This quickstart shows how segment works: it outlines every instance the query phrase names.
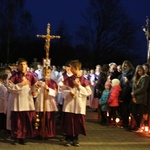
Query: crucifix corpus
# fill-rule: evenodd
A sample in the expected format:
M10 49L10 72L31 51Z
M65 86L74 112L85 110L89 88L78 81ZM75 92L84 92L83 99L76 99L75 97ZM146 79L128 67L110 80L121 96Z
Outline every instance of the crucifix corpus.
M47 74L47 72L50 66L51 66L49 56L50 47L50 43L51 39L60 38L60 36L50 35L50 25L48 22L47 27L47 34L45 35L37 35L37 37L44 38L45 40L45 45L46 57L44 62L43 60L43 65L45 68L44 72L45 71L44 75L46 76L44 76L45 80L45 84L47 84L47 77L48 79ZM46 115L45 107L46 109L45 103L47 92L46 88L44 91L43 106L43 115L44 119L42 123L43 133L43 139L45 136L45 113Z
M50 43L51 39L53 39L58 38L59 40L60 36L54 35L50 35L50 25L48 22L47 27L47 34L45 35L37 35L37 37L44 38L45 40L45 44L46 58L45 64L42 64L47 68L49 65L50 67L49 55L50 47Z

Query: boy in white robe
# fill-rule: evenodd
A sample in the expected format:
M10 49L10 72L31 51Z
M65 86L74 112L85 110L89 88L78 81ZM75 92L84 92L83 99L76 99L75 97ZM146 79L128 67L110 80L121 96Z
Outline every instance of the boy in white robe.
M35 114L35 109L32 92L33 87L36 85L37 80L34 75L30 72L27 71L27 66L28 68L27 61L24 59L20 59L18 62L18 67L17 71L13 73L9 80L8 86L7 87L9 92L13 95L12 99L11 118L11 135L14 139L15 140L14 143L17 139L19 144L25 144L24 139L29 138L33 138L34 136L34 123L36 112Z
M42 139L42 137L47 138L54 137L56 134L56 113L54 112L58 111L57 106L55 99L57 92L58 88L57 84L54 80L50 79L51 69L49 66L46 70L46 68L43 68L43 79L37 83L40 88L39 87L39 92L36 99L35 104L35 109L37 113L38 116L39 114L39 122L37 125L36 135L38 139Z
M73 143L73 146L80 146L79 143L78 138L79 134L82 134L86 136L85 118L86 110L86 105L87 97L92 93L90 85L90 82L86 79L83 76L80 71L81 67L81 62L77 60L74 60L70 62L70 67L71 71L74 75L64 81L64 86L62 86L62 93L64 97L63 110L62 108L63 113L62 120L62 126L63 132L65 136L66 141L65 146L71 146Z
M7 88L5 86L7 80L7 76L8 76L4 71L0 71L0 130L2 130L6 131L6 112L7 98Z

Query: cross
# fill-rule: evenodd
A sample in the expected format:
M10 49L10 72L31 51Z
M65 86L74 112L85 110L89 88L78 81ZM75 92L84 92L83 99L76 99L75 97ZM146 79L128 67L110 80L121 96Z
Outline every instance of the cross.
M49 78L47 74L48 66L51 64L47 61L49 61L49 57L50 45L50 40L56 38L60 38L60 36L50 35L50 25L48 22L47 27L47 34L45 35L37 35L37 37L44 38L45 40L45 45L46 57L46 61L44 65L45 65L45 84L47 84L47 78ZM44 98L43 105L44 118L42 126L43 132L43 140L45 136L45 116L46 114L45 109L46 105L45 107L46 103L45 103L47 92L48 92L45 88L44 92L44 96L43 100Z
M49 63L48 62L49 58L50 44L51 39L58 38L60 38L60 36L55 35L57 36L54 35L50 35L50 23L48 23L47 26L47 34L45 35L37 35L37 37L44 38L45 40L45 44L46 58L46 62L45 66L47 67Z

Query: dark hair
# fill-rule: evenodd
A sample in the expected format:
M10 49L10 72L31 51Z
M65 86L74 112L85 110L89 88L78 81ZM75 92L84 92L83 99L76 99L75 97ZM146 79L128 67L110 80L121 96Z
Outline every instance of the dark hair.
M49 69L52 70L52 67L50 66L47 67L49 68L44 67L43 70Z
M140 78L140 75L138 74L138 70L141 69L143 73L143 76L145 74L144 69L142 65L138 65L136 68L133 78L133 82L137 83Z
M23 58L19 58L17 62L18 64L18 65L23 62L26 62L27 64L27 60Z
M146 66L148 69L149 71L150 65L148 63L145 63L141 66Z
M109 69L109 65L107 64L103 64L105 65L102 65L101 71L106 73Z
M73 60L68 60L65 64L65 66L70 67L70 62Z
M5 80L9 77L8 76L4 71L3 69L1 72L0 70L0 79Z
M80 70L82 67L82 65L80 61L78 60L72 60L70 63L70 65L74 67L74 68L78 68Z
M8 66L7 66L3 69L6 70L10 70L11 72L11 68Z
M125 60L124 62L123 60L122 67L122 71L123 71L130 68L133 69L134 69L134 68L130 61L129 60Z

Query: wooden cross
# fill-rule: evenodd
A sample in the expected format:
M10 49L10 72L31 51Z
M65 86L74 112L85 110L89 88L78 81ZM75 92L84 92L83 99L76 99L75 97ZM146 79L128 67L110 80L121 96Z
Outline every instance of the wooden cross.
M46 58L46 62L45 66L47 67L49 63L48 62L49 58L50 44L51 39L58 38L60 38L60 36L55 35L57 36L54 35L50 35L50 23L48 23L47 26L47 34L45 35L37 35L37 37L44 38L45 40L45 44Z

